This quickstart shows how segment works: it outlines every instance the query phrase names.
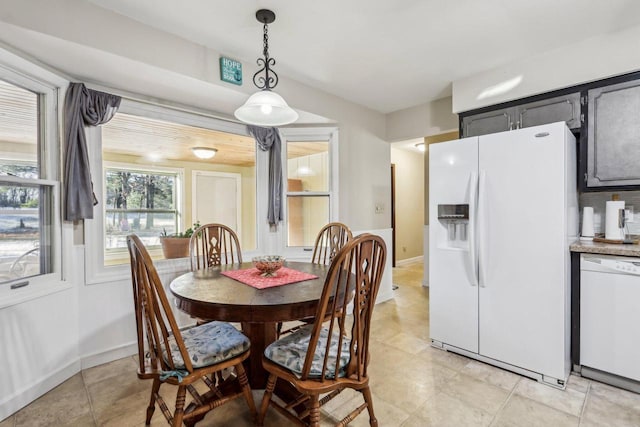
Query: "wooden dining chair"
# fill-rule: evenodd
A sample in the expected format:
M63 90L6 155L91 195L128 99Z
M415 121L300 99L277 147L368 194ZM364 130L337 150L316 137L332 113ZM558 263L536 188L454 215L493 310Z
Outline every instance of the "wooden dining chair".
M229 264L242 263L242 255L239 240L235 232L226 225L214 223L199 226L194 232L189 243L191 264L191 271L206 269L224 264Z
M168 422L173 426L192 425L204 417L206 413L223 404L243 396L254 420L257 414L247 377L242 362L249 357L250 342L242 333L226 322L212 322L182 330L179 329L158 274L148 253L138 236L130 235L127 240L131 261L131 269L137 333L139 366L137 375L141 379L152 379L153 383L149 405L146 412L146 424L149 425L157 404ZM174 413L170 411L159 393L160 387L164 382L178 386ZM227 368L234 368L236 373L228 376L224 383L217 383L209 378L216 378L215 374ZM193 385L200 379L208 386L208 391L202 396ZM191 403L185 407L186 391L193 397Z
M351 231L345 224L337 222L333 222L324 226L317 235L311 263L329 265L336 253L353 237Z
M364 410L368 410L371 426L377 426L369 385L368 365L369 361L369 338L372 312L384 269L386 257L386 245L379 236L363 234L350 241L334 257L329 270L316 314L316 321L270 344L264 351L262 361L264 368L270 373L260 410L258 425L263 425L268 406L272 406L296 424L315 427L320 423L320 407L348 388L361 392L364 402L348 414L338 425L343 427ZM288 381L301 396L292 402L283 404L272 398L278 381ZM322 322L329 315L329 324ZM324 398L319 396L328 393Z
M353 238L352 232L345 224L338 222L332 222L324 226L319 232L316 238L311 262L315 264L329 265L336 254L345 244ZM301 325L294 326L286 330L282 331L283 324L280 321L277 325L276 335L278 338L286 334L292 333L305 324L309 324L314 322L316 318L310 317L304 319L300 319Z

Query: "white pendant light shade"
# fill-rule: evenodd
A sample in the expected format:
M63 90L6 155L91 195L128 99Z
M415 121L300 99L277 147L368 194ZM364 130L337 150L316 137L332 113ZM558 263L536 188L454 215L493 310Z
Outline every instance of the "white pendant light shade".
M234 114L237 119L245 123L266 127L287 125L296 121L299 116L297 112L288 106L285 100L278 94L270 90L262 90L255 93L249 97L245 104L237 109Z

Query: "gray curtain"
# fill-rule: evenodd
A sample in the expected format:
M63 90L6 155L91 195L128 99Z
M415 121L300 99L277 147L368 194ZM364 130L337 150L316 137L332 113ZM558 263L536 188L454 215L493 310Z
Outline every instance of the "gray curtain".
M120 105L121 97L88 89L81 83L71 83L66 93L65 106L65 140L66 144L64 164L65 206L65 220L70 221L93 218L93 208L98 202L93 192L84 126L95 126L106 123L114 116Z
M269 193L268 220L271 227L276 227L278 222L282 220L282 200L283 184L281 154L281 140L277 128L266 128L249 125L247 127L249 134L254 137L259 147L263 151L269 151Z

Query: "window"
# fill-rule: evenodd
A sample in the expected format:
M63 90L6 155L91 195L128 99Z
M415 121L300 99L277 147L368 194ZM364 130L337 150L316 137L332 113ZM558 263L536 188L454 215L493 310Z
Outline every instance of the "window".
M288 129L282 131L284 138L284 148L286 152L286 222L286 247L291 248L308 248L314 245L318 231L335 217L336 208L332 195L332 185L335 179L332 175L332 155L337 139L337 131L333 129Z
M178 208L178 190L182 175L180 171L170 170L136 170L134 165L111 166L107 165L104 170L105 193L105 214L104 218L105 230L105 261L108 265L110 260L121 258L122 253L127 254L126 243L126 236L132 233L137 234L148 248L159 247L159 235L164 234L172 234L178 231L180 216Z
M164 259L159 237L163 234L169 235L184 231L195 223L221 222L236 230L244 254L257 249L256 200L256 147L254 139L247 135L245 126L225 122L201 115L123 99L120 110L113 119L88 136L92 141L89 147L101 146L100 152L90 152L96 193L102 213L87 229L87 245L92 248L97 244L100 249L91 254L87 271L89 284L113 280L117 274L125 273L127 269L109 270L104 268L129 265L126 236L134 232L142 239L154 260ZM195 147L204 147L218 150L212 158L199 158L194 151Z
M56 152L51 130L44 125L45 120L55 123L54 109L55 99L54 90L20 75L15 75L3 69L2 74L7 80L0 80L0 240L0 283L14 282L51 273L55 270L53 242L60 238L55 226L58 220L56 213L58 183L50 178L55 178L55 168L50 154Z

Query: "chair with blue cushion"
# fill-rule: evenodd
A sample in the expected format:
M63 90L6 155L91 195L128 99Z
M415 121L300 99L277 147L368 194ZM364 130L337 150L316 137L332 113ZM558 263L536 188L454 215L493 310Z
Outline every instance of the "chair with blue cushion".
M343 246L353 238L352 232L347 225L339 222L333 222L325 225L319 232L316 238L311 262L314 264L325 265L329 265L335 256ZM297 330L305 324L309 324L314 322L315 318L312 317L299 320L304 324L292 327L282 332L283 323L279 322L277 326L277 338Z
M270 373L260 410L258 424L262 425L270 405L298 425L318 426L320 419L320 407L348 388L361 392L364 402L348 414L338 425L343 426L350 422L365 409L368 409L370 426L377 426L373 408L367 368L369 361L369 338L372 312L384 269L386 257L386 245L379 236L363 234L350 241L333 257L313 324L308 325L274 342L265 349L262 361L264 368ZM300 394L294 401L283 404L272 398L279 381L288 382Z
M193 425L213 409L236 398L244 397L254 420L256 416L256 409L242 362L248 358L250 345L248 338L227 322L212 322L182 330L179 329L158 274L145 247L136 235L129 235L127 241L130 257L137 332L139 365L138 378L153 380L150 402L146 414L146 424L149 425L157 403L168 422L174 426ZM178 386L174 413L170 411L159 393L160 386L165 383ZM235 368L235 374L230 374L222 385L210 379L217 373L230 368ZM207 392L201 395L193 385L200 379L208 386ZM186 391L192 396L191 402L185 407Z

